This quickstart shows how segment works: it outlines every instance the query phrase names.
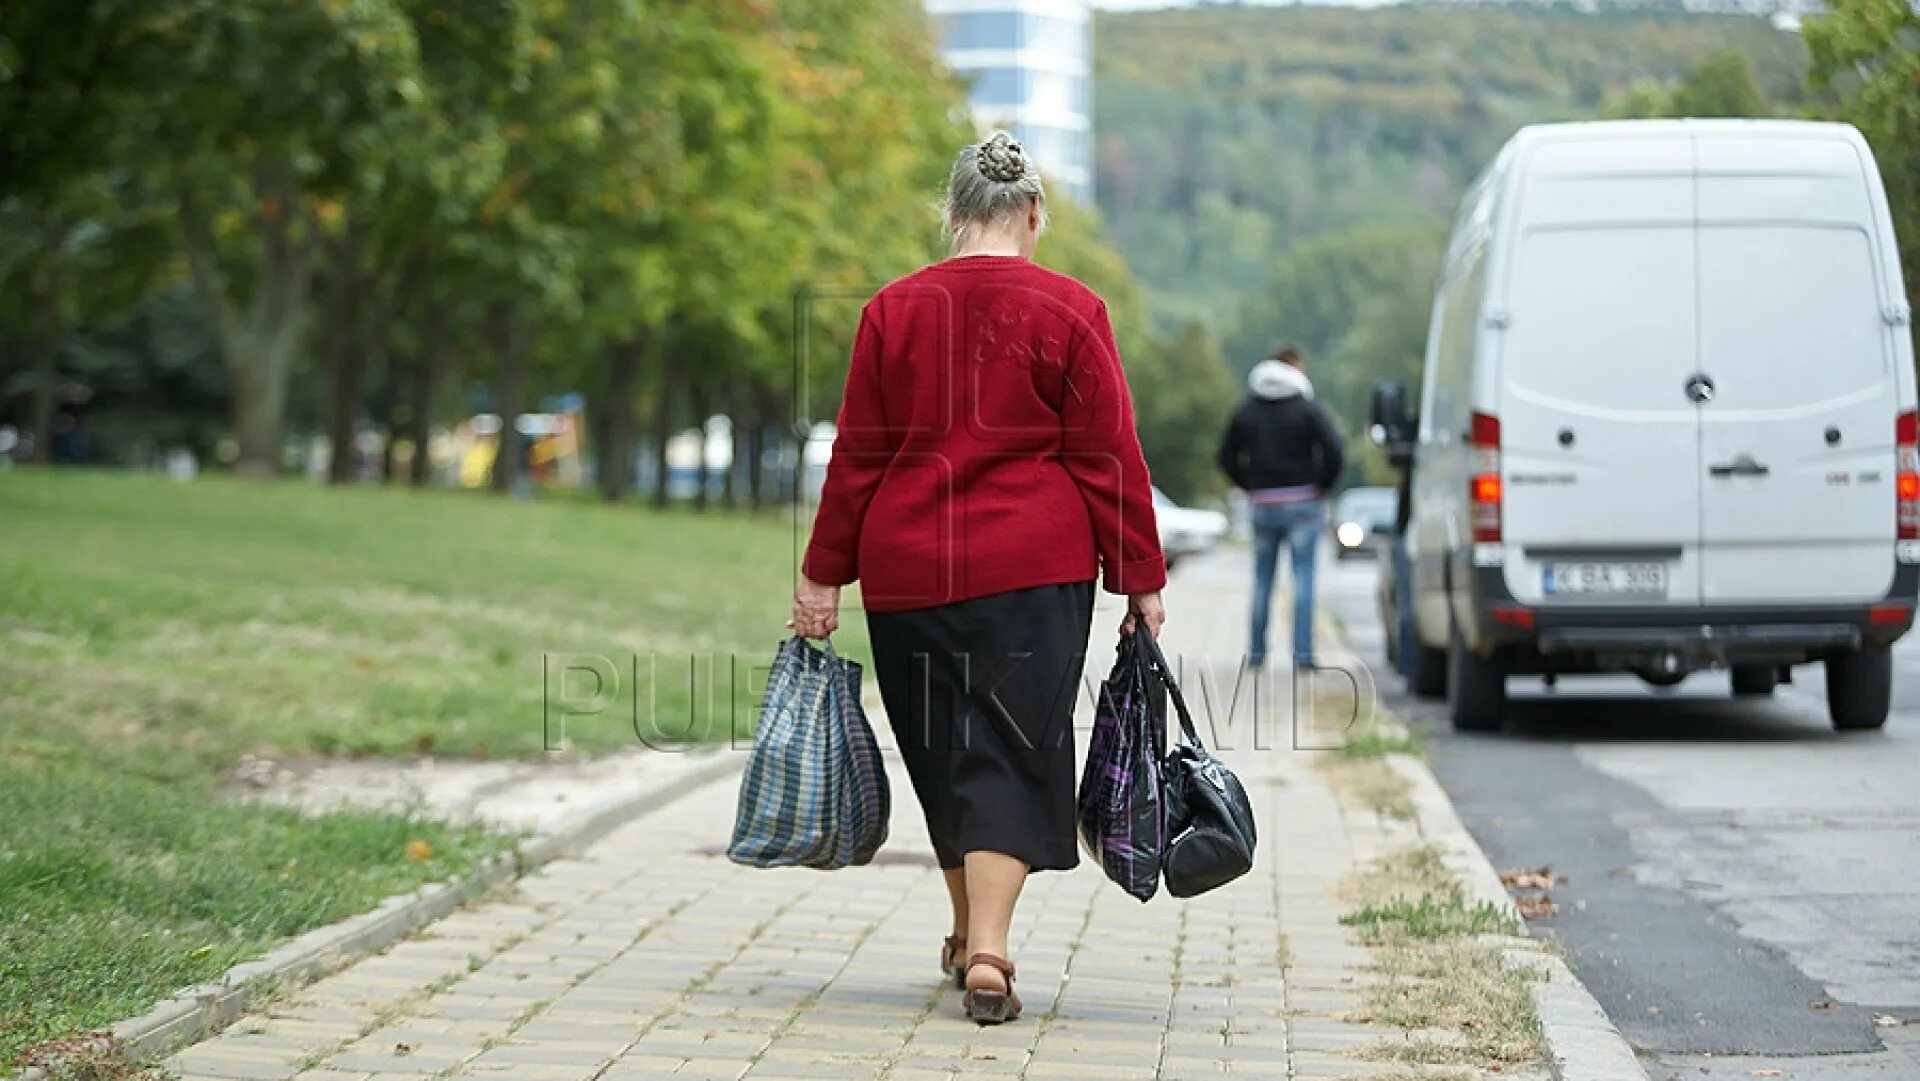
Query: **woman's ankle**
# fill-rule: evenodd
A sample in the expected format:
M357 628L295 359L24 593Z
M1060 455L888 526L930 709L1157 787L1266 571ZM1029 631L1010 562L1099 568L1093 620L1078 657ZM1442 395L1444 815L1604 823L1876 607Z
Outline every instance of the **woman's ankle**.
M965 973L965 985L968 990L981 990L1005 993L1011 989L1001 969L981 962L967 965Z

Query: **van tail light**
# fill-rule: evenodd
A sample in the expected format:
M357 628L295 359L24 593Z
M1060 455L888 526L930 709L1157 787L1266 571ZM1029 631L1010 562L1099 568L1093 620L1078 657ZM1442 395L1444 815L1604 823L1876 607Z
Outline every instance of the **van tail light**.
M1909 605L1901 603L1875 604L1869 608L1868 623L1874 626L1889 626L1907 622L1913 610Z
M1515 605L1494 605L1491 609L1491 615L1495 622L1522 629L1531 629L1535 626L1534 612L1530 609Z
M1500 470L1500 426L1497 416L1474 411L1471 415L1469 434L1474 463L1469 482L1470 509L1472 536L1475 542L1500 542L1502 538L1502 482ZM1920 501L1916 501L1916 511L1920 511ZM1920 525L1920 516L1916 516L1916 525ZM1920 481L1920 474L1916 474L1916 481Z
M1920 540L1920 414L1913 410L1905 410L1898 414L1896 425L1896 504L1897 538L1901 540Z

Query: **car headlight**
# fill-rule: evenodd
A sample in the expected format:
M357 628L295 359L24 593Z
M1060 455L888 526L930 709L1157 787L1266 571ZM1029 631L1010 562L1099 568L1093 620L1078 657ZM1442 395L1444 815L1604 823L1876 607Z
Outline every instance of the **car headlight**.
M1359 548L1365 540L1365 528L1358 522L1345 522L1338 527L1335 534L1338 541L1345 548Z

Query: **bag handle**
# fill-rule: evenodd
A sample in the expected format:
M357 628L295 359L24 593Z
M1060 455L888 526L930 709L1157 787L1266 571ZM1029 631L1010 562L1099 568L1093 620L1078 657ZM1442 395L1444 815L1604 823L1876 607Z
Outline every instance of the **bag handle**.
M1167 690L1176 712L1186 742L1205 751L1205 746L1200 738L1183 695L1154 636L1141 622L1133 633L1134 649L1141 650L1150 663L1160 681Z

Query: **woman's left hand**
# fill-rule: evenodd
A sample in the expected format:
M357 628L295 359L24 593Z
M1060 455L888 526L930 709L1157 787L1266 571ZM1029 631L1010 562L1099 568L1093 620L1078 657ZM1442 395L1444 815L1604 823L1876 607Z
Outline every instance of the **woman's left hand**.
M796 586L792 614L786 625L802 637L824 639L837 629L840 587L820 584L802 577Z

